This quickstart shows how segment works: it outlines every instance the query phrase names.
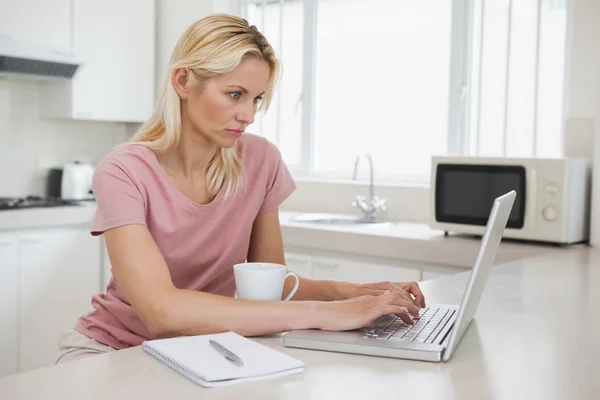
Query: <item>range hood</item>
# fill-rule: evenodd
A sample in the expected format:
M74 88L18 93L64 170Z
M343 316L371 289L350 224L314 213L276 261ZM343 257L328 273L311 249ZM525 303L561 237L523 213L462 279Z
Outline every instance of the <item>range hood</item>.
M72 49L60 49L9 39L0 38L0 77L10 79L43 80L67 80L72 78L81 64L80 60Z

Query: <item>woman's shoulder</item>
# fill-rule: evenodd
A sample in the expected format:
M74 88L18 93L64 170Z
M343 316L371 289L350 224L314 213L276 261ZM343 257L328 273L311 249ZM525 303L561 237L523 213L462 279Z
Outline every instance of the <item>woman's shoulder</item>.
M112 165L133 166L138 163L147 163L155 153L146 146L137 144L125 144L114 149L109 153L102 157L98 163L98 165Z
M152 157L155 157L153 150L143 145L135 144L126 144L118 147L109 153L102 157L96 165L95 172L97 174L108 172L112 174L118 171L125 173L133 177L143 175L144 171L147 171L152 168Z
M253 134L244 134L238 141L236 147L242 158L242 159L247 158L257 159L261 158L265 160L279 159L280 153L277 147L266 138Z

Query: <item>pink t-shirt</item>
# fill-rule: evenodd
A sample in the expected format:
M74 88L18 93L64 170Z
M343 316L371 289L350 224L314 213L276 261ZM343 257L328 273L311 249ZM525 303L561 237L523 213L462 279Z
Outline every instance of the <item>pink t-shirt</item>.
M222 190L207 206L195 203L180 192L161 167L153 151L142 145L132 145L119 148L102 159L95 168L93 189L98 205L92 229L92 235L98 235L109 229L130 224L146 224L165 260L175 287L232 297L235 293L233 265L246 261L252 226L257 215L274 210L293 192L296 186L276 147L264 138L248 134L241 137L236 145L246 176L245 187L224 200ZM152 338L147 328L138 316L113 276L108 285L105 293L98 293L92 297L93 311L82 316L75 325L76 330L100 342L119 349L139 345L145 340Z

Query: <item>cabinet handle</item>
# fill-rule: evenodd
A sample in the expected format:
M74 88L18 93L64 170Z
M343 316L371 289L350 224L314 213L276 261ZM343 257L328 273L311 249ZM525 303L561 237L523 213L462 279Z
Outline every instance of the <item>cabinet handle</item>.
M42 242L43 239L41 238L25 238L21 241L25 244L34 244Z
M12 243L13 242L4 241L0 241L0 247L6 247L11 245Z
M0 38L7 39L12 39L13 37L12 35L4 34L0 34Z
M329 263L317 262L316 265L318 267L329 269L337 269L339 266L339 264L331 263Z

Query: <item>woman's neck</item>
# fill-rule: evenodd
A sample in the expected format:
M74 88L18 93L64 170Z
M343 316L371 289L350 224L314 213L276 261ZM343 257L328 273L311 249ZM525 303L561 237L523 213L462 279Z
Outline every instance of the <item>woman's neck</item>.
M214 157L218 149L217 145L209 141L200 134L182 131L178 146L164 152L161 156L161 164L169 170L174 173L180 174L186 178L192 178L200 174L203 176L207 168Z

